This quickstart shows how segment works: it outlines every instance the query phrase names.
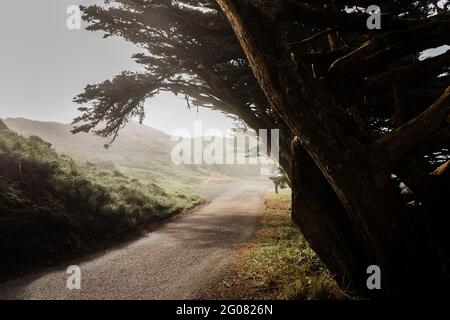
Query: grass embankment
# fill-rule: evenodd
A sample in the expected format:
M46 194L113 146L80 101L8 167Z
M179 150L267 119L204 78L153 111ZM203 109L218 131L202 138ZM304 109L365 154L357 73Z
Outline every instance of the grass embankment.
M117 171L101 170L91 164L78 164L69 157L57 154L50 145L37 137L24 138L11 131L0 120L0 255L2 259L0 266L0 278L31 266L52 263L60 259L76 255L84 254L129 235L138 234L151 224L193 207L200 202L199 198L186 192L181 193L167 192L155 184L144 184L135 179L131 179Z
M310 248L296 226L291 222L290 215L291 207L290 192L284 190L279 194L269 193L266 198L266 210L261 223L261 228L243 248L239 250L230 272L226 276L212 291L211 297L221 299L298 299L302 300L313 299L345 299L349 297L339 289L327 270L315 254Z

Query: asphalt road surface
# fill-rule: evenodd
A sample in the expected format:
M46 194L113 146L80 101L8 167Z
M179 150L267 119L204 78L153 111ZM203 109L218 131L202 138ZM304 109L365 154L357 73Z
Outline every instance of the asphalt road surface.
M51 270L46 270L4 283L0 285L0 299L193 299L197 298L219 279L226 270L232 260L234 249L245 242L258 227L260 216L264 209L264 193L271 187L271 183L266 181L248 181L240 183L233 183L210 187L216 189L209 195L213 198L209 204L187 215L180 216L140 239L114 248L102 253L75 261L69 264L79 266L81 271L81 289L68 290L67 285L67 264Z

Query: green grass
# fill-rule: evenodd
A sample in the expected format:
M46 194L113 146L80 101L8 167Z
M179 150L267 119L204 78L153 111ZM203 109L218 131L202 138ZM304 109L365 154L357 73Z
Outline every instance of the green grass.
M251 254L247 264L249 275L253 277L265 287L274 289L273 293L279 298L308 300L315 299L337 299L344 298L345 294L339 289L329 273L317 256L310 248L296 226L290 220L290 194L288 190L283 190L279 195L269 194L266 201L267 205L266 213L263 219L263 228L258 235L258 240Z
M282 190L279 194L269 193L266 198L266 211L261 222L261 227L250 241L238 254L231 271L212 293L212 298L237 299L280 299L303 300L336 299L346 299L350 298L338 286L317 256L310 248L297 227L290 220L290 190Z
M47 143L37 137L24 138L11 131L0 121L0 255L2 259L0 266L0 277L10 273L36 264L51 263L65 257L86 253L126 235L137 234L153 223L193 207L201 202L201 198L183 190L175 189L168 191L153 183L143 183L136 179L132 179L119 171L102 170L90 163L80 164L65 155L60 155Z

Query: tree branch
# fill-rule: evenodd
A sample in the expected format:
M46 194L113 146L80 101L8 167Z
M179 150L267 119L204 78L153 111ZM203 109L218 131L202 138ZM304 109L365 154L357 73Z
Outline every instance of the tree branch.
M328 73L331 79L339 79L344 76L348 80L353 80L360 79L365 75L386 65L391 64L393 60L414 53L441 45L446 43L450 37L450 15L441 16L425 23L422 23L406 30L398 31L394 31L375 37L350 53L334 62L331 66ZM347 70L352 70L351 74Z
M383 154L391 165L398 163L404 155L414 150L419 145L425 143L437 134L447 136L450 132L450 86L441 97L431 106L418 116L395 130L377 140L374 144L376 154Z

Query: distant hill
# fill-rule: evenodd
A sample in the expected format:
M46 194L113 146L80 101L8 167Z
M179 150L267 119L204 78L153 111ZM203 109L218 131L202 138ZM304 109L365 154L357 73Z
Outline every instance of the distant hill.
M142 179L157 181L167 177L176 175L178 170L172 166L170 159L170 152L172 145L170 137L157 130L131 122L121 131L119 136L112 146L107 149L103 147L109 140L92 134L80 133L75 135L70 132L73 127L69 124L63 124L52 122L35 121L22 118L8 119L2 120L10 129L26 137L33 135L40 137L54 146L59 153L67 154L75 159L92 162L105 169L124 171Z
M233 166L227 165L200 166L188 165L179 166L172 163L171 158L171 151L176 142L171 141L171 137L155 129L131 121L126 127L122 129L117 139L108 150L103 147L109 140L92 134L80 133L75 135L70 132L73 127L69 124L35 121L22 118L9 118L2 120L10 129L26 137L33 135L40 137L54 146L58 152L69 155L75 159L92 162L104 169L118 170L133 177L148 181L166 184L191 183L200 177L214 175L238 176L242 177L260 175L259 166L253 165L237 165Z
M122 156L130 151L144 153L157 151L156 157L168 152L173 144L169 136L155 129L141 125L135 122L130 122L120 133L120 135L109 151L103 147L109 140L92 134L84 133L80 133L75 135L71 133L72 125L53 122L44 122L31 120L23 118L7 118L2 121L12 130L24 136L35 135L53 144L62 153L76 154L90 158L88 155L93 153L97 156Z

